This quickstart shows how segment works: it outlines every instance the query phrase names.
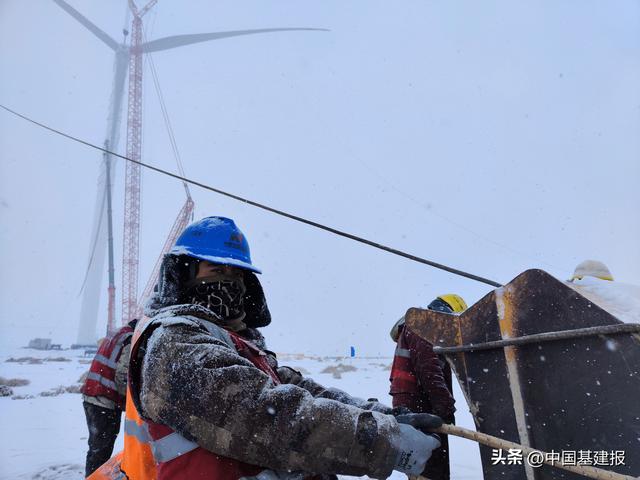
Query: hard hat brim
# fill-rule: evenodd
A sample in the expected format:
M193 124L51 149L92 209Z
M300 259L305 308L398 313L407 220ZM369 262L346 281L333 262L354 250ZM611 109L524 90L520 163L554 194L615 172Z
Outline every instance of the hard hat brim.
M232 266L244 269L259 274L263 272L256 267L248 263L241 260L228 257L224 257L193 252L188 248L181 246L175 246L167 253L174 255L187 255L191 257L210 262L215 264Z

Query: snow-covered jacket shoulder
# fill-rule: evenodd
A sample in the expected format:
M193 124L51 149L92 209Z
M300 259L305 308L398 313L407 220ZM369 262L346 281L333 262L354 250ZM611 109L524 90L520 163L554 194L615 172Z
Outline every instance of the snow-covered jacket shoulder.
M318 474L368 475L374 478L385 478L390 475L398 454L392 446L393 437L399 434L398 424L393 417L327 398L316 398L304 388L291 384L276 385L273 380L250 361L237 353L227 332L214 324L216 317L207 309L192 305L178 305L154 311L152 324L146 329L138 350L141 369L140 403L143 415L155 422L165 424L202 447L217 454L278 471L300 471ZM246 332L254 344L265 343L252 332Z

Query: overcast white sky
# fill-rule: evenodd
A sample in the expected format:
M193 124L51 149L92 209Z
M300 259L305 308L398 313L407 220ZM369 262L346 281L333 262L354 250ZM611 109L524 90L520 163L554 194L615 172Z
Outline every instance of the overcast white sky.
M640 135L640 3L636 1L405 1L160 1L146 19L148 37L252 28L303 26L331 29L325 33L283 33L227 39L153 55L187 175L212 185L454 267L505 283L527 268L540 267L563 279L586 257L605 261L620 282L638 283L640 271ZM393 353L387 330L408 307L426 305L437 293L458 292L471 304L489 291L490 287L362 246L195 188L196 217L217 214L234 218L249 238L255 263L264 270L262 278L275 321L264 331L274 351L343 354L353 344L361 354ZM80 290L87 259L100 154L0 112L0 323L2 344L28 341L33 336L50 336L62 344L74 342L79 319ZM98 145L103 143L111 84L113 53L50 0L0 0L0 103ZM175 181L146 171L143 178L143 222L141 234L141 278L145 280L185 197L181 185ZM144 162L176 170L149 74L145 78ZM117 40L121 40L126 1L68 1ZM120 257L123 170L120 164L116 182L116 254Z

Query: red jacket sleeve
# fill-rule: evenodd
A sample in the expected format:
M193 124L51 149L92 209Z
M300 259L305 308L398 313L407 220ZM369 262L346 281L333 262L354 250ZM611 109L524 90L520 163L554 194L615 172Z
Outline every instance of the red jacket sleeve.
M396 405L396 398L394 394L394 406L405 406L415 411L428 411L444 418L450 418L455 411L453 396L449 390L445 381L442 364L438 356L434 353L432 344L412 333L406 326L402 331L398 343L398 347L403 347L409 351L409 364L418 384L418 388L416 392L401 393L398 397L398 405Z

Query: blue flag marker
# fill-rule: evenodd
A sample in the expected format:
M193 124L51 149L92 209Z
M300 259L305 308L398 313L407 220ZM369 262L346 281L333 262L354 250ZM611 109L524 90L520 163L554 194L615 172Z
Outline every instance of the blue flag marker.
M350 355L351 357L355 357L355 348L356 347L352 346L350 348Z

